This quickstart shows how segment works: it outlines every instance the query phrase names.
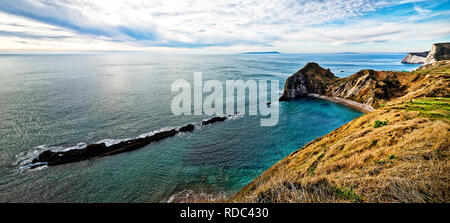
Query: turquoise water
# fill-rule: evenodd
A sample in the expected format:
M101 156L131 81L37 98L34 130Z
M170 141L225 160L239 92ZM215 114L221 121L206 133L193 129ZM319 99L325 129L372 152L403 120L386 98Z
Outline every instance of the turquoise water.
M117 140L131 138L166 127L175 127L202 120L205 116L173 116L170 105L173 96L170 90L171 82L180 78L192 81L194 72L203 72L204 79L230 80L267 79L280 80L280 91L286 78L310 61L318 62L324 67L328 67L338 76L347 76L361 69L394 70L411 70L417 66L399 64L403 54L352 54L208 55L160 55L131 53L125 54L50 55L0 55L0 202L166 202L171 196L187 191L199 193L231 195L247 184L259 174L290 153L316 137L326 134L362 114L357 111L338 104L318 99L304 99L280 103L280 119L278 125L271 127L259 127L260 116L239 116L231 120L202 127L191 133L182 134L149 145L136 151L69 164L32 170L22 167L44 149L62 150L104 140Z

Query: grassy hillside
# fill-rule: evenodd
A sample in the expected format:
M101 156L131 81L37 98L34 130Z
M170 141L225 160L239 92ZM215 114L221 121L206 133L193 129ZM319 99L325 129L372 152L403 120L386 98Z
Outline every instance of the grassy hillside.
M377 82L373 82L371 92L384 98L375 104L378 109L362 116L326 135L311 142L277 163L232 198L230 202L450 202L450 164L449 160L450 138L450 100L449 96L450 72L450 63L446 61L412 72L375 72ZM383 83L395 80L392 86L384 86Z

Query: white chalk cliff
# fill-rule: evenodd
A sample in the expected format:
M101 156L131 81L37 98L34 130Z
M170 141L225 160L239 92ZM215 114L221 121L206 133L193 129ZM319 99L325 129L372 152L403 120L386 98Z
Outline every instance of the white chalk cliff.
M407 64L421 64L425 63L427 57L430 51L427 51L423 52L419 52L409 53L405 56L401 62Z
M436 43L432 45L432 48L426 59L426 60L424 63L425 65L434 63L435 62L445 60L450 60L450 42L446 42L448 43Z

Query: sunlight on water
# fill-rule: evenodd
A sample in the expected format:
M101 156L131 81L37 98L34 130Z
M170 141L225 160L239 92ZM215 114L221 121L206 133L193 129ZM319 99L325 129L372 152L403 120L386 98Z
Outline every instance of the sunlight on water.
M325 134L362 114L359 112L341 105L318 99L304 99L280 103L280 119L278 125L271 127L260 127L259 116L240 116L221 123L199 127L193 133L185 133L149 145L136 151L64 165L29 171L20 167L46 149L59 150L81 148L90 143L98 142L115 143L172 126L180 126L190 123L198 123L207 116L174 116L171 112L170 102L173 97L170 90L171 83L180 77L192 82L193 72L203 72L204 79L228 80L269 79L279 80L281 90L286 78L309 62L313 60L342 78L362 69L393 70L412 70L417 66L400 64L402 54L327 54L295 55L288 54L272 55L163 55L141 54L107 54L103 55L0 55L0 144L0 202L135 202L140 201L165 202L177 195L195 194L228 196L234 193L276 162L314 138Z

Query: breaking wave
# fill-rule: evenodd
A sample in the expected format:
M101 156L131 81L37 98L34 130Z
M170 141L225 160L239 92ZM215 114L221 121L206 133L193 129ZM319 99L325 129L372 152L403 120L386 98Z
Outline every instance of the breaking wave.
M33 170L45 169L47 163L40 162L32 163L33 159L38 158L39 154L47 150L54 152L65 152L70 150L83 149L90 143L87 142L80 142L75 145L67 147L61 146L52 146L42 145L35 147L28 151L25 151L15 155L15 161L11 164L14 166L18 166L20 170L29 169L35 167L38 167ZM137 138L114 139L103 139L93 143L98 144L104 143L108 147L118 144L122 142L131 140L136 139L149 137L161 132L169 131L173 129L178 130L182 127L180 126L178 127L165 127L145 133L141 134ZM191 123L195 128L197 130L201 129L203 123L214 118L204 118L201 122L197 123ZM244 116L243 114L234 114L236 115L223 116L227 119L224 121L234 120L238 119ZM181 132L176 133L179 134L185 134L187 133Z

